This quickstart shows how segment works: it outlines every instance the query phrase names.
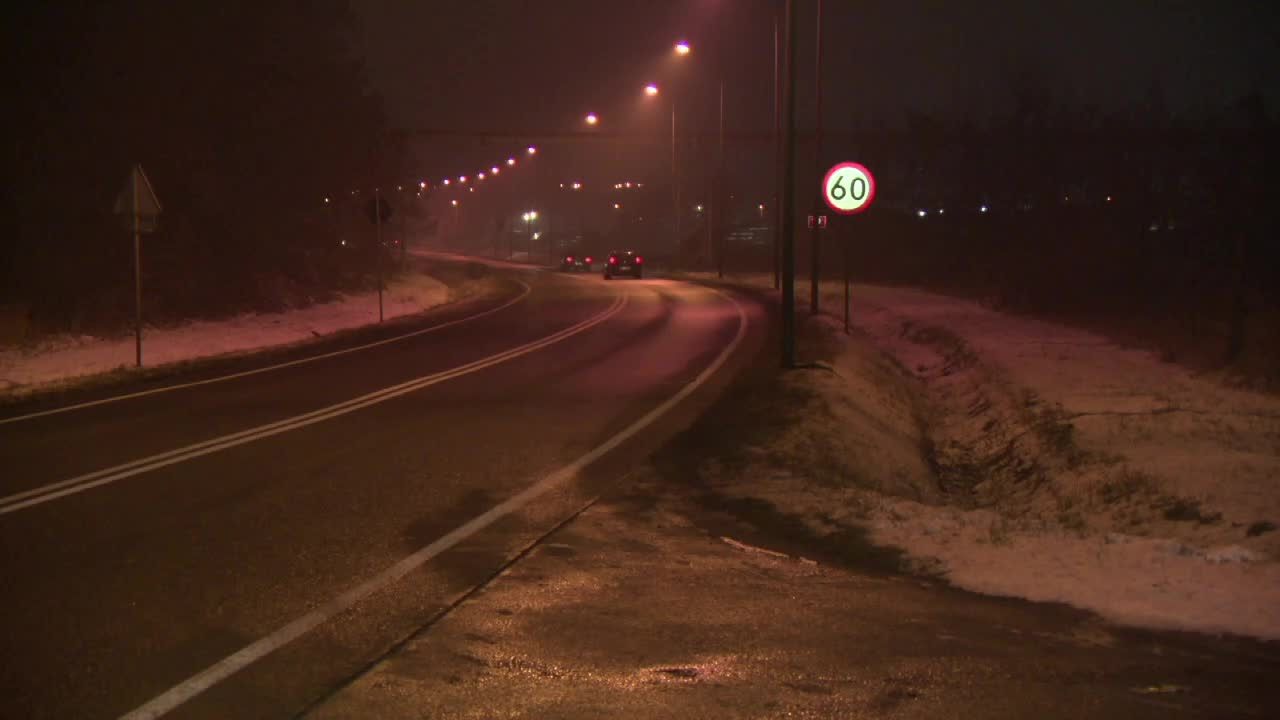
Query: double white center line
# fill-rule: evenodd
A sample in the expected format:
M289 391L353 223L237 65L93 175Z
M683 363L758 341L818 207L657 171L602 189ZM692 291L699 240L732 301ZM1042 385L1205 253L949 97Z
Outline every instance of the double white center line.
M130 477L327 420L505 362L560 342L604 322L621 311L628 301L628 295L619 295L606 310L579 323L534 341L451 369L424 376L310 412L212 439L0 498L0 516Z

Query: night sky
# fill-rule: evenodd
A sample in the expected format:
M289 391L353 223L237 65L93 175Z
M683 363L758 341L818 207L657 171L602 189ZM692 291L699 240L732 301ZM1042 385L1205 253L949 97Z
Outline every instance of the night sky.
M728 131L768 131L773 125L773 3L762 0L636 0L472 1L464 3L418 3L357 0L371 85L383 95L392 127L464 134L418 142L424 172L462 172L506 151L503 143L483 145L465 134L474 131L505 133L545 143L551 135L583 131L581 117L590 110L601 114L603 129L632 139L609 153L609 163L652 165L669 123L667 112L639 99L644 82L680 83L690 129L712 129L716 78L725 77ZM895 127L909 113L927 113L949 122L966 118L979 123L1009 110L1012 86L1029 83L1048 88L1053 103L1105 113L1130 109L1158 95L1175 116L1224 107L1251 90L1261 91L1272 109L1280 96L1273 67L1280 67L1276 15L1271 3L1073 0L982 2L826 0L825 15L824 124L832 130L862 122ZM800 2L799 101L801 127L812 125L813 2ZM562 173L609 176L617 174L582 142L562 141ZM695 51L681 66L672 62L671 43L688 38ZM751 154L745 147L736 150L739 161Z
M1256 87L1275 102L1280 54L1274 3L1074 0L958 2L826 0L827 124L840 124L861 107L892 120L908 108L928 112L982 116L1006 103L1010 77L1031 72L1051 84L1061 99L1114 109L1143 97L1154 84L1160 84L1172 109L1194 108L1198 103L1223 104ZM364 21L371 81L385 96L394 125L510 129L572 123L582 109L611 109L626 92L659 72L672 41L683 36L695 44L695 60L709 69L715 53L722 51L737 116L768 113L772 78L772 3L759 0L691 0L686 2L562 0L549 1L477 0L465 3L401 3L359 0L354 4ZM800 72L808 85L812 47L812 2L802 2Z

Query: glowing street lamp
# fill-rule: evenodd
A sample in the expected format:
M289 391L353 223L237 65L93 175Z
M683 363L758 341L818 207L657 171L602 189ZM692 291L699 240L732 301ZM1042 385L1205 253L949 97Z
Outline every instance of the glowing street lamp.
M674 52L680 56L686 56L690 54L691 48L689 44L685 41L678 41L674 47Z
M496 166L492 166L490 170L491 175L495 175L499 174L500 169Z
M515 158L508 158L506 162L507 166L513 166L517 163L516 162Z
M468 178L466 177L468 176L462 175L464 176L459 176L458 181L459 183L463 184L467 183Z
M484 172L479 172L476 176L478 180L483 180L487 177L486 176Z
M527 149L527 154L531 156L536 154L538 149L534 146L529 146Z
M421 181L420 180L419 186L420 190L425 190L427 186L427 184L425 180Z
M645 85L644 90L645 95L651 97L659 95L659 87L655 84L652 83Z
M442 185L443 185L447 186L451 184L451 180L448 178L446 178L442 180Z
M597 115L593 113L588 113L584 119L585 123L590 126L594 126L598 124L599 119Z
M458 207L459 203L457 199L453 199L452 201L451 199L451 205L454 207Z

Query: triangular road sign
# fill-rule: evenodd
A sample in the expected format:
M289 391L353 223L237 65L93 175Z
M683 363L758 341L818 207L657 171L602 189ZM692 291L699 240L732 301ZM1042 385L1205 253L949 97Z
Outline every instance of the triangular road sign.
M162 207L141 165L135 165L129 181L118 196L115 203L114 212L121 215L131 215L135 213L141 217L148 218L153 218L162 212Z

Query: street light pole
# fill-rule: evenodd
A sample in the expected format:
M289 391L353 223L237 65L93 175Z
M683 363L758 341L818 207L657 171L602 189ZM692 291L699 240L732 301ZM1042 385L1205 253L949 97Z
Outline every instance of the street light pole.
M773 136L774 152L774 192L773 197L774 219L772 257L773 288L777 290L780 286L779 256L780 252L780 229L783 218L779 201L782 170L780 91L780 53L781 49L777 8L775 4L773 30L774 52L773 116L774 124Z
M783 368L794 368L796 356L795 300L794 225L795 196L794 189L795 161L795 56L796 36L794 0L785 0L785 32L786 41L784 55L783 90L782 181L781 214L783 218L781 241L782 338L781 363Z
M675 257L679 258L681 250L681 243L680 228L681 224L680 211L681 204L680 195L680 185L678 168L677 117L677 103L673 92L672 99L671 128L671 151L673 198L673 217L675 241Z
M821 177L822 127L822 58L823 52L822 11L822 0L816 0L815 89L815 98L816 110L815 115L814 188L818 185L817 179ZM816 315L819 311L820 259L820 230L817 218L822 211L820 198L817 193L813 193L813 212L815 220L810 230L811 246L811 284L810 313Z
M713 216L715 231L714 241L717 264L717 278L724 279L724 255L725 243L724 232L725 202L724 183L725 175L724 171L725 157L725 112L724 81L721 77L719 84L719 127L718 160L715 176L714 191L715 212Z

